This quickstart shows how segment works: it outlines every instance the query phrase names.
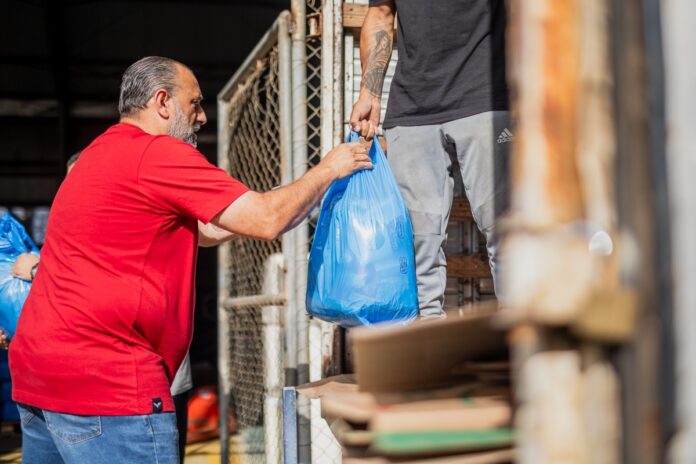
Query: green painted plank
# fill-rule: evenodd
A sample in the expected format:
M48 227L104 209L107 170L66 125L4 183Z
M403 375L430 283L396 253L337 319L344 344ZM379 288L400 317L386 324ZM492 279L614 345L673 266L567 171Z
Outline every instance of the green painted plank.
M488 449L512 445L514 438L514 433L512 428L501 428L497 429L477 430L444 431L376 433L373 448L376 451L388 454L407 454L433 452Z

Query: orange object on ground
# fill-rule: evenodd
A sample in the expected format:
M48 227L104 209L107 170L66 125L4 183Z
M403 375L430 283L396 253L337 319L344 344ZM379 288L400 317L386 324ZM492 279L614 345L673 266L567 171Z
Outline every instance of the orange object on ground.
M219 423L218 400L216 387L198 387L193 393L189 401L188 408L187 444L208 440L219 436ZM236 431L236 421L233 417L229 422L230 428L230 433Z

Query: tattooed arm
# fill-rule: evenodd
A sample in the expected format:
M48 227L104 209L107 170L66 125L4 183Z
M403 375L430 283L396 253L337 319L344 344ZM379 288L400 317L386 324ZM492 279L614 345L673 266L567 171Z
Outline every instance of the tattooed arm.
M350 119L351 127L365 137L372 138L375 134L380 121L380 99L384 80L392 49L396 6L392 0L369 8L362 27L360 43L362 72L362 77L359 98L353 108Z

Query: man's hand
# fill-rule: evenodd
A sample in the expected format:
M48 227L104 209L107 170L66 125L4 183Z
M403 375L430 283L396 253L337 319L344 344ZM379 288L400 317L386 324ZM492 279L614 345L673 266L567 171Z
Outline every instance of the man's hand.
M23 280L30 281L32 280L31 271L34 265L39 262L39 258L37 255L30 253L23 253L18 255L13 266L12 275L19 278Z
M339 145L329 152L319 164L331 170L336 174L336 178L340 179L348 176L359 170L370 169L372 165L368 154L368 150L364 144L356 142Z
M376 134L380 121L381 102L379 97L372 95L367 92L361 92L358 100L354 106L350 118L350 122L351 128L367 139L373 138Z
M382 89L392 50L395 15L396 7L395 2L391 0L369 8L364 20L361 30L360 45L360 52L362 72L360 95L351 112L350 120L351 128L364 137L370 139L375 136L380 122L380 113Z
M5 349L6 351L9 347L9 345L10 341L7 332L2 328L0 328L0 349Z

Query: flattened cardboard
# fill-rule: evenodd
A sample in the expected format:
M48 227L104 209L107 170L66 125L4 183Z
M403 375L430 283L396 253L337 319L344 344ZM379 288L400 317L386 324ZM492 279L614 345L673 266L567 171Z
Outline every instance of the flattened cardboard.
M374 394L365 392L349 391L338 392L334 390L326 391L321 398L322 416L328 420L341 419L357 424L366 424L374 419L380 413L388 415L392 412L405 412L411 417L415 411L417 416L425 416L415 419L420 425L436 427L441 418L428 420L428 412L436 413L440 401L454 400L458 410L466 406L473 408L478 405L494 403L496 407L502 406L503 411L494 414L483 423L488 423L492 419L496 421L494 426L500 426L499 422L501 414L507 417L509 414L510 392L508 387L493 387L483 384L465 384L452 386L448 388L398 393ZM470 400L467 404L461 402L462 397ZM475 411L471 412L475 415L479 413Z
M376 432L441 431L472 429L486 429L512 426L512 408L509 402L501 399L489 398L459 398L450 399L426 401L390 406L383 406L378 409L370 422L370 429Z
M322 379L318 381L304 384L296 388L297 393L311 399L319 399L328 394L351 392L356 392L358 389L354 375L348 374L343 374Z
M434 320L419 320L406 327L372 328L360 327L349 332L355 359L356 378L360 391L380 393L424 389L440 386L452 381L456 376L457 367L468 361L474 361L506 350L505 333L491 328L492 315L496 312L494 304L477 305L476 310L465 315L449 314L446 319Z

